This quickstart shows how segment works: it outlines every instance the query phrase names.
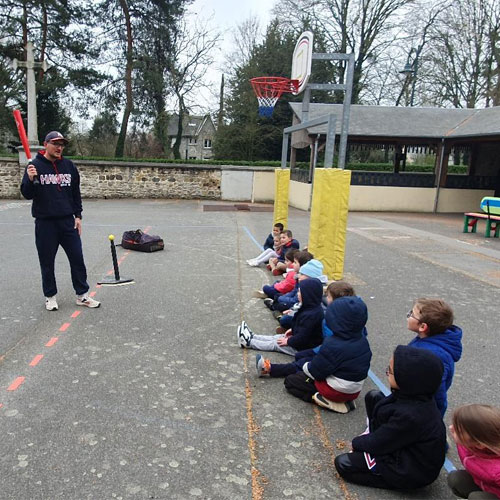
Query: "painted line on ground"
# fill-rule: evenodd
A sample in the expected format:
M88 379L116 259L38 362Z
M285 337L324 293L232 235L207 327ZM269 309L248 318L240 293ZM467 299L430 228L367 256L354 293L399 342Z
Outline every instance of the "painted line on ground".
M58 337L52 337L45 345L45 347L51 347L58 341Z
M65 332L69 327L70 325L71 327L71 323L67 322L63 324L59 329L60 332Z
M24 376L20 376L16 378L7 389L7 391L13 391L17 390L20 385L24 382L25 378Z
M263 249L263 246L258 243L258 242L247 227L246 226L242 226L245 231L250 238L262 252Z
M391 393L390 389L376 376L374 372L370 369L368 373L369 377L382 393L387 396ZM457 469L450 460L446 458L444 463L444 467L448 473L452 471ZM264 248L259 244L255 238L246 226L243 226L243 228L252 241L261 249Z
M81 311L77 310L78 311L74 311L71 316L71 318L75 318L79 316L81 313Z
M41 360L44 356L45 355L39 354L35 356L29 364L29 366L33 367L37 365Z

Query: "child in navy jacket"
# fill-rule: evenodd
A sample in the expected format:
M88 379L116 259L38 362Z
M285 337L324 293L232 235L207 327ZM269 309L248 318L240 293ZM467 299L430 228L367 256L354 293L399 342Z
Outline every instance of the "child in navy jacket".
M303 365L302 372L295 373L286 377L285 386L290 393L308 402L314 401L321 406L340 413L346 413L355 408L353 401L358 397L364 381L368 374L372 354L364 330L368 315L366 305L360 297L353 296L338 298L327 307L325 315L325 322L329 329L333 332L333 336L326 338L315 356Z
M368 486L389 489L416 489L432 483L438 476L445 459L446 432L441 416L434 400L434 395L440 384L444 367L439 358L427 350L406 346L397 346L386 372L392 392L387 398L379 391L371 391L366 394L365 401L369 427L365 433L354 438L352 442L352 452L336 456L335 465L340 475L348 481Z

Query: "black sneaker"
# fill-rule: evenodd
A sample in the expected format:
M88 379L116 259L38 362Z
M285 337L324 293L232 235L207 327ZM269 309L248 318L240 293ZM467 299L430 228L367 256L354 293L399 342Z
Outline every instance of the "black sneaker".
M271 310L273 310L273 308L274 300L270 298L267 298L263 301L266 306L267 307Z

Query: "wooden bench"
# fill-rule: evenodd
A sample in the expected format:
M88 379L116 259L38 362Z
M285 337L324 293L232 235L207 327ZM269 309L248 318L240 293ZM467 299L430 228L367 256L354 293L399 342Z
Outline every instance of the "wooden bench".
M469 213L464 213L464 227L463 232L465 233L469 232L468 229L470 227L472 233L476 233L478 219L486 220L486 226L485 237L488 238L491 236L491 231L494 230L494 237L497 238L500 236L500 216L492 215L485 213Z

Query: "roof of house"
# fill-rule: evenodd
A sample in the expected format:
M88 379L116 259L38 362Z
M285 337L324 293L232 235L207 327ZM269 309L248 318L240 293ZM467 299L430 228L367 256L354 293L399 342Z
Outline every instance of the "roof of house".
M202 129L206 121L211 119L210 115L197 116L191 115L185 115L183 118L183 126L182 137L193 137L198 136ZM178 119L178 115L171 115L168 125L167 134L169 136L177 136Z
M496 107L480 109L449 109L439 108L351 105L349 136L405 138L430 138L434 139L449 138L459 138L500 135L500 107ZM309 120L333 113L337 115L336 126L336 133L340 135L342 116L342 104L324 104L310 103ZM307 129L309 134L325 134L327 126L325 124ZM302 103L290 103L291 108L300 121Z

